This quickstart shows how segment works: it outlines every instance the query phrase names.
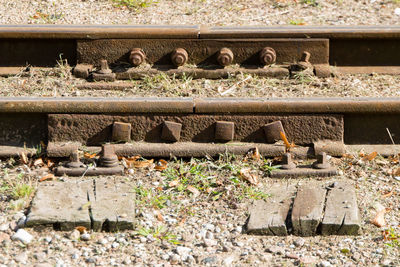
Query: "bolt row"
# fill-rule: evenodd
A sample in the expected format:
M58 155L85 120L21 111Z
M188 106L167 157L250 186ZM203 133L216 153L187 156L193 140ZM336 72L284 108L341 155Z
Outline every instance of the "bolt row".
M188 53L184 48L176 48L171 54L171 60L172 64L178 67L183 65L187 62L189 58ZM265 47L260 51L259 56L260 63L264 65L270 65L276 63L276 53L274 49L270 47ZM217 59L218 63L222 66L227 66L233 63L234 55L231 49L227 48L223 48L218 51ZM146 56L144 52L141 48L135 48L130 51L129 59L130 63L134 66L138 66L145 62Z

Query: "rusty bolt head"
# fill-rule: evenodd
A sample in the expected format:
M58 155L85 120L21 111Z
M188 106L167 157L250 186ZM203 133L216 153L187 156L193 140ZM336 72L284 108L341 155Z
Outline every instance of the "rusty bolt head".
M274 49L270 47L266 47L262 49L260 53L260 62L264 65L270 65L275 63L276 61L276 53Z
M162 129L161 138L164 140L168 141L175 142L179 141L182 127L182 124L180 123L169 121L164 121L164 124Z
M232 51L230 49L226 48L222 48L219 52L217 59L218 63L222 66L228 66L228 65L232 64L234 56Z
M277 141L281 140L281 136L280 132L283 132L285 135L285 132L282 124L281 121L274 121L263 126L265 136L267 143L274 143Z
M113 123L112 134L112 141L121 142L129 142L131 138L131 124L129 123L119 122L115 122Z
M173 64L178 67L184 65L188 60L188 54L186 50L182 48L176 48L171 55L171 59Z
M215 139L221 141L229 141L233 140L234 136L234 122L221 121L217 121L215 127Z
M280 165L281 165L281 169L288 170L296 168L295 162L294 164L292 160L292 155L289 153L285 153L282 157L282 161Z
M321 152L321 153L317 155L317 161L312 164L313 168L320 169L326 169L331 167L329 163L327 158L327 154L325 152Z
M108 74L112 73L112 70L109 68L107 60L104 59L100 61L100 71L99 69L98 73L103 74Z
M114 167L119 165L117 164L119 164L117 155L115 153L114 146L110 144L106 144L102 145L102 151L100 159L100 165L104 167Z
M78 151L75 151L71 153L70 158L70 163L69 161L66 165L66 167L71 168L81 168L86 166L81 162L79 158L79 154Z
M144 51L142 49L138 48L133 48L130 53L129 60L132 65L137 66L141 65L145 60L146 57Z

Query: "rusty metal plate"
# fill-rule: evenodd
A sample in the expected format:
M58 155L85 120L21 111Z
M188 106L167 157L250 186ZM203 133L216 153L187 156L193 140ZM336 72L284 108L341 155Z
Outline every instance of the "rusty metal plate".
M146 55L146 61L151 64L160 65L172 65L171 58L171 53L177 48L184 48L188 54L188 63L199 65L218 65L217 56L220 49L225 47L231 49L234 55L233 64L252 65L262 65L259 58L260 51L265 47L272 47L276 52L276 64L286 64L299 61L304 51L307 51L311 53L310 63L315 64L327 64L329 61L329 43L328 39L222 39L218 40L194 39L174 39L176 40L164 39L151 40L141 39L136 40L130 39L106 39L102 40L77 40L77 62L81 63L99 65L100 59L105 59L110 63L128 63L130 51L135 48L141 48Z
M162 139L162 131L165 121L169 121L181 123L182 127L180 135L180 142L192 142L208 143L219 142L216 139L216 123L219 121L234 122L234 134L233 141L246 142L263 143L267 142L263 126L273 121L280 120L289 139L297 144L311 144L315 141L327 139L335 141L343 141L343 116L330 114L312 115L275 115L271 114L265 115L201 115L191 114L171 115L139 114L123 115L125 116L116 115L74 114L76 115L60 114L48 114L48 140L52 142L76 141L89 145L97 145L111 140L112 132L112 126L114 121L132 123L132 130L131 141L143 141L155 143L163 143L166 141Z

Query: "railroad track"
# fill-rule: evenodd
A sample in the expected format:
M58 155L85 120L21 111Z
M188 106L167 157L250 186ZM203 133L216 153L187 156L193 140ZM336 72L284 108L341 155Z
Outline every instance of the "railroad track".
M399 141L400 129L397 122L400 114L400 99L396 98L348 98L274 99L248 99L136 98L0 98L0 141L2 156L15 156L26 148L34 148L42 143L46 144L48 157L67 157L79 148L98 152L102 143L113 142L117 154L121 156L139 155L157 157L166 157L173 156L184 157L209 155L214 156L224 152L245 153L250 149L257 147L264 156L282 156L285 152L285 146L275 142L281 139L280 132L284 132L289 140L297 145L291 152L300 157L312 157L322 151L339 156L344 153L345 147L357 149L361 147L374 149L384 154L395 154L399 152L396 145Z
M261 76L284 77L305 71L320 77L326 77L336 73L373 73L400 74L400 26L319 27L297 26L263 27L210 27L194 25L190 26L120 26L38 25L0 25L0 75L4 76L21 73L21 69L28 66L39 67L53 67L62 56L70 65L75 66L74 73L77 77L93 80L139 79L145 75L154 74L161 72L176 76L189 75L195 78L222 78L240 72L255 74Z

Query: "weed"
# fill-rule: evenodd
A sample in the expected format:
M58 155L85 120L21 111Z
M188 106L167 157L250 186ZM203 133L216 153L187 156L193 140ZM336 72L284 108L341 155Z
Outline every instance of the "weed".
M137 204L145 206L149 206L155 208L161 209L165 207L168 200L171 200L171 196L166 194L163 192L159 190L155 189L149 189L142 187L144 186L139 186L134 188L134 190L136 193L137 199L136 197Z
M15 177L11 178L9 175L7 170L4 170L4 174L0 184L0 193L12 199L10 203L10 207L15 210L19 210L24 208L34 193L36 187L29 178L25 177L24 174L20 173Z
M41 10L37 10L35 14L32 16L30 18L45 24L54 24L64 16L62 13L57 13L51 14L45 13Z
M146 237L150 235L156 239L160 240L161 241L166 241L172 244L177 245L181 243L177 240L177 236L171 233L165 226L161 225L158 226L153 228L139 228L136 232L137 235L145 236Z
M307 5L315 7L319 5L320 4L316 1L318 0L302 0L302 3Z
M291 25L305 25L305 23L303 19L298 19L296 20L290 20L289 23Z
M400 234L396 232L394 228L390 227L388 230L384 231L384 240L388 241L385 244L390 247L399 247L400 249Z
M154 1L150 0L111 0L113 1L115 6L118 7L125 7L129 9L129 10L136 11L142 8L145 8L149 6L153 3L157 3Z
M272 166L272 162L270 160L264 159L263 164L261 167L261 169L267 173L268 174L269 174L273 171L278 169L282 166L278 165Z

